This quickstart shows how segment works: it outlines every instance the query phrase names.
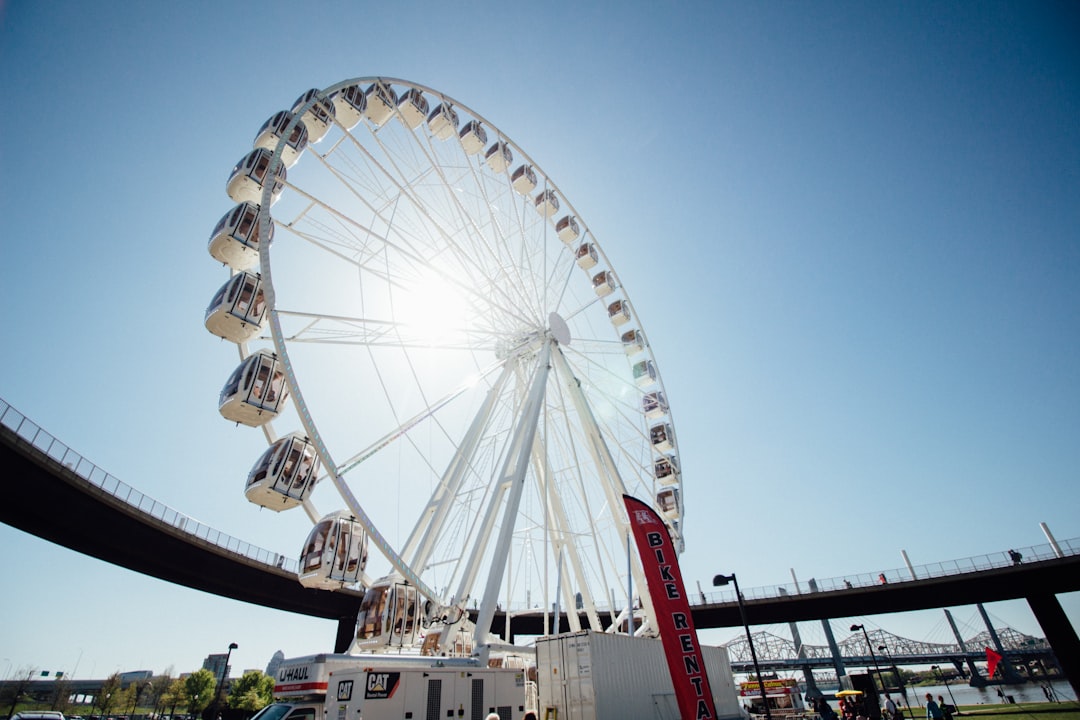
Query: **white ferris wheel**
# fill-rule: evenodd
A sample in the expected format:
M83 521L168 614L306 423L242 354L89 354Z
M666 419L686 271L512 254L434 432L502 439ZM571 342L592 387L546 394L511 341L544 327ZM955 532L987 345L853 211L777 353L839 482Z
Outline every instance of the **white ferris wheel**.
M229 178L228 195L238 204L223 217L210 238L209 252L229 268L229 278L206 310L207 329L237 344L242 359L220 395L220 412L229 420L263 429L271 445L248 476L247 499L276 511L302 506L315 524L300 556L300 582L325 589L359 584L368 590L358 621L356 648L423 643L427 651L467 650L488 641L482 632L470 643L467 613L476 614L475 628L488 628L496 611L548 614L561 608L572 629L617 630L634 604L639 632L650 632L650 605L636 556L630 552L622 493L652 502L680 547L683 509L675 430L660 374L640 319L607 253L570 201L530 157L491 122L445 94L410 81L370 76L303 93L291 109L271 116ZM337 505L328 515L316 511L316 500Z

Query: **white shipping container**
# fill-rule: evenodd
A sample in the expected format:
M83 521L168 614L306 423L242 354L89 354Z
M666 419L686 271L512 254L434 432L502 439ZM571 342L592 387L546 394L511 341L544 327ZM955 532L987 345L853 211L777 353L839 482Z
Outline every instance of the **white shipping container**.
M560 720L626 720L630 718L657 718L663 720L680 720L679 711L661 640L585 631L541 638L536 640L540 718L556 717ZM718 720L742 718L733 675L725 648L702 645L701 650L713 697Z

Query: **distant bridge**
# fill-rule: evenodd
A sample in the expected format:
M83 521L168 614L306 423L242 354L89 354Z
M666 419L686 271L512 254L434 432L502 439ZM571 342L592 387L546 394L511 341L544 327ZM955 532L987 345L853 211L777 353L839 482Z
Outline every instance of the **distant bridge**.
M865 638L860 631L836 642L844 665L865 667L877 664L882 668L907 665L952 664L958 671L969 661L982 661L986 659L985 647L994 647L996 643L987 629L965 640L962 648L959 643L933 643L901 637L880 629L872 629ZM801 668L822 669L834 667L833 654L828 646L803 644L797 646L794 641L768 632L755 632L752 637L759 664L763 671L791 670ZM1053 651L1046 639L1030 636L1006 627L995 630L1005 655L1014 662L1021 658L1042 660L1048 665L1057 665ZM749 672L753 670L751 653L745 635L724 644L735 672ZM867 637L872 648L885 647L872 656L868 653Z
M207 592L270 607L339 621L335 650L343 652L351 640L362 593L348 589L332 592L303 588L296 580L297 560L246 543L204 525L148 497L94 465L0 399L0 461L6 469L5 502L0 505L0 521L69 548L136 571ZM888 583L881 585L876 574L857 575L768 588L753 588L744 592L749 623L756 625L892 613L942 607L941 597L954 606L1026 598L1074 689L1080 690L1080 641L1056 599L1056 593L1080 591L1080 539L1056 544L1022 548L1024 564L1015 564L1006 552L885 572ZM700 628L742 626L739 608L732 592L701 593L691 599L695 624ZM497 613L492 626L497 632L506 626L505 611L510 613L510 635L545 635L542 614L511 608ZM113 529L108 533L85 533L76 524L55 522L55 507L76 508L90 525ZM955 655L950 650L936 653L937 660ZM738 645L728 644L734 658L738 658ZM559 630L569 629L564 615Z

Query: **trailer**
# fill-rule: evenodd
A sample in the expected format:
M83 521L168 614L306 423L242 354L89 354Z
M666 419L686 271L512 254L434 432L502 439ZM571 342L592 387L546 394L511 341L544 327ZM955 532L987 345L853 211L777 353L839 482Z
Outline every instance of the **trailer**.
M763 687L770 714L774 717L784 717L794 715L804 715L806 710L798 683L795 678L768 678L760 680L747 680L739 684L739 694L751 715L765 715L765 706L761 695Z
M540 638L536 640L537 663L538 707L540 720L625 720L629 718L655 718L659 720L679 720L679 711L662 643L659 639L641 638L605 633L582 631ZM702 645L701 650L712 693L718 720L733 720L742 717L729 660L725 648Z

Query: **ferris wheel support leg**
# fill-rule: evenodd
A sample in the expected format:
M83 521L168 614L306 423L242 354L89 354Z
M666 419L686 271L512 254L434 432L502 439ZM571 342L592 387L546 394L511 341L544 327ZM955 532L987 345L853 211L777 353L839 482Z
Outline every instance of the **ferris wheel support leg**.
M506 364L495 383L489 390L483 406L474 418L464 441L456 452L439 485L433 493L427 507L423 511L401 554L406 558L411 567L425 568L435 543L450 513L459 488L468 469L507 379L511 376L511 365Z
M553 355L553 362L559 374L581 420L589 451L600 473L601 481L609 506L618 518L623 536L630 532L628 519L623 508L622 495L625 491L625 484L618 472L617 467L578 381L573 374L568 363L559 349ZM651 624L654 613L651 599L648 593L643 591L647 586L640 560L636 555L631 555L631 572L647 617L646 622ZM633 598L627 598L628 607L633 605Z
M507 494L502 523L494 550L486 585L478 613L474 634L474 647L482 652L495 614L498 594L510 549L514 528L539 419L544 403L546 381L550 371L551 341L546 341L538 355L536 371L518 423L500 474L500 488ZM477 540L481 543L486 542L498 508L493 502L488 511L485 520L485 532ZM482 553L474 553L474 557L479 558Z
M561 562L562 552L567 554L574 579L582 594L582 604L589 621L590 628L597 631L603 631L603 625L596 611L595 603L584 575L580 554L575 544L567 541L570 532L569 523L561 496L550 487L552 479L546 467L542 442L536 441L534 445L535 464L538 466L537 473L543 484L542 490L548 502L548 538ZM560 598L567 609L568 622L572 631L580 630L580 622L577 615L577 605L571 589L568 587L563 590L565 597Z

